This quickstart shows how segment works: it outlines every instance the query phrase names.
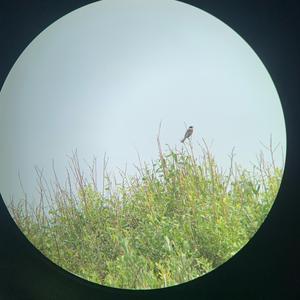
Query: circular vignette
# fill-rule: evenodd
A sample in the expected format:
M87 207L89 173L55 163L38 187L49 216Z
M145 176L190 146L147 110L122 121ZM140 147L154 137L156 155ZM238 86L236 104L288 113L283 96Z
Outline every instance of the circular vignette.
M202 276L226 261L244 246L260 226L272 205L278 191L284 166L286 138L283 116L278 95L271 79L258 57L240 37L223 23L210 15L185 4L172 1L155 1L147 2L110 0L85 6L60 19L40 34L24 51L12 69L1 91L0 133L5 142L0 159L4 167L1 176L1 191L15 221L31 242L50 259L67 270L81 277L104 285L122 288L145 289L172 286ZM124 167L126 160L134 166L133 148L137 148L148 163L157 154L156 135L162 120L163 124L159 137L169 148L158 143L159 155L148 178L144 175L148 169L140 165L138 182L124 187L118 183L125 177L118 177L117 188L123 188L119 194L102 177L103 189L97 189L94 170L107 168L106 159L101 166L90 164L92 175L89 182L83 179L81 158L74 149L78 149L84 160L96 154L109 153L117 167ZM280 157L271 156L270 163L260 154L254 173L249 174L249 163L261 143L272 153L279 141L283 150L282 165L278 167ZM223 153L229 154L237 142L242 165L232 169L233 153L227 165ZM187 125L196 128L191 139L181 146L180 141ZM54 178L57 189L51 192L46 186L51 177L52 160L56 161ZM140 203L139 189L167 191L149 195L146 191ZM33 170L37 176L40 193L34 194ZM64 173L66 156L71 153L69 173ZM69 186L63 190L63 180L74 173ZM77 256L84 257L85 265L78 265L73 259ZM212 136L218 148L213 151L208 145ZM116 204L116 197L126 199L127 204ZM10 201L12 190L20 205ZM269 141L270 133L277 144L263 144ZM175 190L168 184L172 179L175 183ZM35 209L28 213L28 203ZM221 168L228 169L228 173L222 173ZM201 146L196 150L197 140ZM129 176L135 176L132 169Z

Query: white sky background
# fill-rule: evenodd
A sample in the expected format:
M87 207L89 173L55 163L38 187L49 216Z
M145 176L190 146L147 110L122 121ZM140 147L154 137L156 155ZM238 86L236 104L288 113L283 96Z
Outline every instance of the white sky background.
M137 151L144 162L158 158L156 139L159 124L162 119L161 144L180 147L186 126L193 125L195 129L193 139L195 144L204 138L209 144L213 140L212 150L221 166L228 167L228 154L235 146L236 161L248 167L262 148L260 141L267 144L272 133L274 145L281 143L285 157L286 137L283 114L278 95L271 79L263 64L252 49L229 27L214 17L192 6L171 0L103 0L74 11L56 22L40 34L25 50L12 69L2 89L0 96L0 191L6 201L13 192L17 198L19 192L18 169L26 192L32 195L35 185L34 165L51 172L51 163L53 158L60 178L64 178L69 155L77 148L80 158L90 161L94 155L98 158L100 174L104 152L109 157L111 170L124 169L127 161L128 173L135 174L133 164L138 162ZM281 163L282 153L278 150L277 161Z

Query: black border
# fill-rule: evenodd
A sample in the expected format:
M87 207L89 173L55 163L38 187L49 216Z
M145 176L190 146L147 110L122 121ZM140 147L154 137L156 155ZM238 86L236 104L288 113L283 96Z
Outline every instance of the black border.
M66 272L52 263L37 251L27 240L16 226L0 198L0 299L142 299L160 299L164 298L177 299L296 299L296 293L300 295L299 257L300 256L299 207L300 198L298 190L299 150L298 127L300 95L299 91L300 65L300 11L297 1L271 1L253 0L247 1L215 0L183 1L200 8L212 14L227 24L243 37L256 52L270 73L280 96L286 120L288 144L286 168L282 184L276 202L264 224L247 246L226 263L212 272L197 280L171 288L147 291L133 291L101 287L83 280ZM16 0L8 0L0 2L0 86L1 88L9 71L18 57L29 43L43 30L56 20L75 9L93 2L85 0L32 0L28 1Z

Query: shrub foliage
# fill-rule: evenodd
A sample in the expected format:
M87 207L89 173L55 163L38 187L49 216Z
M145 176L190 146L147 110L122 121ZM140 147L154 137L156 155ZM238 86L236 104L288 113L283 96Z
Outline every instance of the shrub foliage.
M263 222L271 207L278 191L282 176L282 168L277 167L272 163L267 163L262 155L258 157L258 161L251 171L246 170L233 161L233 152L230 156L231 168L225 172L219 168L212 154L204 142L200 156L196 158L191 143L179 150L170 148L163 153L158 139L159 158L150 164L141 164L137 169L137 176L128 176L125 171L120 173L122 179L117 182L104 169L102 187L98 188L95 160L90 167L90 176L84 176L76 151L71 158L66 182L62 184L56 179L50 189L41 171L37 169L37 173L40 191L40 204L29 209L28 201L12 202L10 206L11 213L17 224L30 241L46 256L61 267L86 279L103 285L131 289L148 289L165 287L185 282L205 274L226 261L244 246L254 234Z

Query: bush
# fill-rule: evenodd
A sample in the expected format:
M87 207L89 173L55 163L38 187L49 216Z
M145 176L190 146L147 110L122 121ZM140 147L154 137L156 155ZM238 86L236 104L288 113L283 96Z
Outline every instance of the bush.
M49 192L41 172L37 170L40 186L40 205L29 209L27 201L17 204L11 203L10 211L17 224L32 243L45 255L57 264L69 271L91 281L104 285L122 288L137 289L159 288L182 283L203 275L226 261L244 246L254 234L263 222L272 205L278 191L282 176L282 169L267 163L261 155L258 162L251 172L235 164L231 155L231 169L226 173L220 170L206 145L202 149L200 158L194 157L192 143L181 150L171 149L163 153L158 140L160 158L150 164L139 168L137 176L129 176L124 173L120 184L113 181L104 171L103 188L101 192L97 187L95 172L95 160L91 167L91 178L84 177L76 152L72 156L66 184L62 185L56 180L54 191Z

